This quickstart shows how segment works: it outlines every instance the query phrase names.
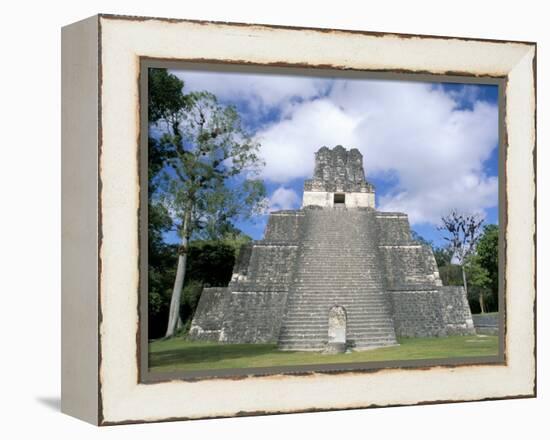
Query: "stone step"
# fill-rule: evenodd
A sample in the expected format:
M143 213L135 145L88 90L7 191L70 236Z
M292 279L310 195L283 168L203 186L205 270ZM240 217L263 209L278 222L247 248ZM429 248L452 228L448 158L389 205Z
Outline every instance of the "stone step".
M373 285L375 284L356 286L343 285L343 283L331 284L326 283L324 284L308 285L305 283L298 283L293 290L296 293L315 296L329 295L332 293L340 295L346 295L352 297L368 297L377 298L375 297L389 298L389 294L386 294L383 285Z
M297 289L296 291L292 292L293 296L290 300L298 299L298 295L306 299L306 300L330 301L341 299L344 301L351 300L369 300L374 302L379 301L389 301L389 297L385 295L381 295L375 291L350 291L346 290L330 289L327 291L303 289Z
M318 277L314 279L295 279L294 291L306 294L329 294L332 292L354 296L361 296L368 295L385 297L389 297L384 286L383 280L375 280L371 279L348 282L346 279L336 280Z
M310 266L306 265L301 265L298 269L297 273L302 273L302 275L307 275L313 273L322 273L326 275L339 275L344 274L347 272L356 274L359 271L363 271L360 273L368 274L378 270L377 264L367 264L363 261L359 263L350 264L349 260L343 258L341 263L332 259L331 261L321 262L311 262ZM341 264L347 264L345 268L342 267L336 271L336 267ZM329 273L324 271L329 270Z
M389 306L381 305L378 307L353 306L353 305L340 302L338 305L343 305L348 310L347 313L348 322L353 321L355 317L361 317L361 319L366 317L377 318L383 318L385 317L390 318L389 314L390 310ZM324 305L294 306L292 310L288 310L285 316L288 318L303 316L305 317L318 316L318 319L328 319L328 312L330 308L334 303L329 303L332 305Z
M360 343L366 343L376 341L396 341L394 332L387 332L383 334L382 333L374 335L368 334L361 335L357 335L354 337L348 337L347 340L351 342Z
M330 308L335 305L341 306L347 309L352 308L357 309L353 311L349 310L349 313L360 313L364 314L377 313L385 313L389 311L390 306L384 302L375 304L370 303L368 304L357 302L338 300L328 302L292 303L291 305L293 310L289 310L287 316L291 316L290 313L295 310L298 312L303 312L328 314Z
M300 285L323 286L329 287L326 283L330 283L330 287L336 287L342 285L351 286L356 288L373 287L377 287L379 288L383 286L384 278L375 274L369 275L368 273L362 272L355 274L344 274L341 276L332 276L322 272L315 274L308 274L307 276L299 274L292 278L292 280Z
M364 333L372 333L387 332L390 328L393 332L393 326L388 324L386 325L375 325L355 326L347 329L347 334ZM328 331L328 326L321 326L317 327L304 327L300 328L294 327L285 327L281 330L281 334L287 333L300 334L311 334Z
M382 283L364 283L354 286L343 282L332 283L325 280L324 284L321 279L319 280L314 283L308 283L304 281L297 281L293 290L297 292L305 294L318 295L324 294L329 295L333 292L340 294L345 294L351 296L368 296L366 295L387 297L387 295L383 293L385 290Z
M306 226L301 248L297 256L296 271L293 280L296 286L290 293L284 320L279 339L279 347L283 349L310 350L324 349L328 338L328 309L335 304L341 305L346 308L348 320L347 337L362 346L388 345L396 343L389 295L385 292L385 280L381 265L378 245L377 226L374 211L322 210L305 211ZM361 240L356 239L360 233Z
M364 281L360 283L348 283L344 280L339 280L336 282L320 279L322 280L317 279L309 281L307 280L296 280L295 285L293 290L300 293L316 295L317 294L329 294L332 292L354 296L370 295L375 296L389 297L382 282L374 282L371 280Z
M322 317L318 318L316 315L300 314L302 315L286 315L284 321L283 326L293 324L297 325L301 324L310 323L311 325L320 323L322 326L326 322L328 323L328 317ZM360 315L348 316L348 322L363 322L367 323L371 322L378 322L383 319L392 320L387 314L378 314L374 316L369 314Z
M336 270L337 265L335 263L341 264L333 260L324 263L316 262L312 262L310 266L305 265L301 265L297 273L300 273L305 276L314 273L322 273L328 276L329 275L344 275L347 273L356 273L360 271L365 274L372 274L372 271L376 271L379 269L375 265L371 265L360 263L355 264L352 266L347 258L342 260L345 260L340 263L349 265L345 269L343 268ZM325 270L329 270L331 272L325 272Z
M315 280L320 276L324 279L334 279L338 281L347 279L351 282L359 283L369 280L380 280L385 279L379 270L379 268L370 268L362 266L343 272L335 272L333 268L341 263L335 262L331 264L326 266L321 266L317 265L309 270L307 268L302 268L296 272L292 279L301 280L299 279ZM351 276L355 277L359 277L358 279L350 278Z
M317 278L312 280L300 279L296 279L294 289L295 291L299 291L305 293L326 293L328 294L333 291L354 295L370 294L375 295L382 295L385 290L382 280L362 280L352 283L346 282L345 278L341 280L321 279Z
M359 298L376 300L377 298L389 300L390 296L379 292L383 291L382 287L376 288L375 287L369 288L354 289L336 285L332 286L315 286L297 285L295 289L289 293L293 294L292 298L296 298L296 294L312 299L316 298L329 300L333 298Z
M347 283L343 280L336 283L328 283L327 280L317 280L308 283L306 280L297 280L293 290L300 293L316 295L329 294L332 292L336 292L340 294L345 294L353 296L365 296L370 295L374 297L378 296L383 297L389 297L382 283L376 283L371 281L365 282L355 285Z
M293 346L297 349L300 347L315 346L320 347L324 346L328 341L328 337L323 338L297 339L280 339L278 343L279 346L284 346L289 347ZM346 343L350 346L360 347L380 345L397 345L397 340L390 336L388 337L375 337L364 339L349 339Z
M376 305L389 303L389 300L385 297L370 296L359 294L352 295L342 294L321 295L314 293L308 295L304 295L295 301L302 300L306 304L324 304L339 300L344 306L344 303L351 303L355 305L361 305L359 304L370 305L368 304ZM299 304L293 301L292 304Z
M365 311L384 311L391 308L389 302L385 301L365 302L359 301L354 301L348 298L330 298L332 299L320 300L312 300L310 301L302 299L297 299L293 301L289 301L289 307L296 308L309 308L314 307L316 311L323 310L327 313L332 306L339 305L344 307L352 305L354 310L346 310L352 313L358 311L364 312Z
M329 305L329 303L337 302L348 303L346 302L357 304L361 303L368 304L390 304L390 300L388 297L372 293L352 293L345 291L340 291L322 292L298 290L290 293L294 296L289 299L289 304L298 304L294 301L302 301L306 304L316 303Z
M345 260L352 264L365 264L376 265L379 261L376 257L377 254L375 250L368 251L363 249L361 252L349 253L343 253L329 249L324 249L318 248L314 249L302 248L299 256L302 256L304 263L314 264L312 263L320 264L337 259L340 260Z
M363 326L367 327L370 326L376 326L389 325L393 327L393 321L390 317L386 319L372 319L357 321L347 322L348 329L353 328L359 328ZM286 322L285 325L286 328L305 328L312 327L310 328L324 327L328 327L328 321L313 322L310 320L305 320L301 322Z
M289 316L287 315L284 320L282 328L283 328L287 325L293 325L295 326L308 324L311 325L323 325L328 324L328 320L326 317L322 317L322 319L315 319L314 316L308 315L296 316ZM360 316L356 315L352 318L348 317L348 323L351 322L359 323L367 325L373 325L381 322L382 320L387 318L387 322L391 322L391 318L388 318L387 315L382 315L374 316L366 315Z
M323 338L295 339L279 339L278 344L288 347L295 347L295 349L300 349L298 348L317 346L317 347L326 345L328 341L328 338ZM397 341L391 337L381 337L379 338L373 338L358 340L348 340L347 343L350 346L360 347L378 345L396 345Z
M387 340L389 341L385 341L370 343L354 344L349 348L353 351L363 351L376 349L381 348L385 348L395 346L399 346L399 345L395 340L393 341Z
M395 341L395 336L393 332L389 331L373 333L354 334L347 336L347 341L355 341L356 343L360 343L378 341L382 340ZM299 341L313 341L328 340L328 333L320 333L318 334L280 334L278 341L280 342Z
M355 332L362 332L377 331L381 329L386 330L390 329L390 331L394 329L393 323L389 322L384 323L367 323L359 325L353 326L348 327L347 331L352 333ZM285 332L316 332L320 331L323 332L328 331L328 325L311 326L299 325L292 323L287 326L282 327L280 331L281 334Z
M353 252L350 252L326 248L312 248L302 247L298 255L303 257L303 262L314 263L320 263L335 260L333 259L346 260L353 264L376 264L380 261L376 257L379 253L374 249L370 250L366 249L357 249ZM357 246L354 244L350 244L350 246Z
M331 296L346 296L352 298L371 298L376 299L377 297L384 298L389 298L389 295L380 292L384 292L383 286L376 286L366 287L364 286L355 288L336 284L334 285L316 285L318 286L306 285L305 283L296 285L294 290L290 293L298 293L301 295L307 295L313 297L323 297L330 298Z
M364 318L369 316L375 318L389 317L390 309L389 305L382 304L378 306L371 306L367 307L363 305L355 305L348 303L344 303L340 301L336 304L346 308L347 312L348 321L352 321L354 316ZM328 319L328 312L331 306L337 303L332 301L330 304L326 304L296 305L292 305L292 310L288 310L286 316L287 318L303 316L305 317L317 315L321 319ZM349 310L352 308L356 310Z
M379 348L391 346L395 346L399 345L395 339L389 338L385 340L379 340L357 341L349 341L350 348L357 350L368 348Z
M328 328L328 323L309 323L289 320L281 327L281 331L287 329L298 330L303 329ZM352 325L348 325L348 330L374 328L382 328L384 327L393 328L393 322L390 320L382 322L382 321L366 321L357 321L357 323Z
M389 300L388 296L379 294L375 291L354 291L334 289L322 290L297 289L294 293L299 293L303 297L309 300L329 301L341 298L345 301L348 300L354 300L384 301Z
M392 317L382 316L375 316L377 317L369 316L356 316L357 319L348 319L348 326L365 325L377 325L387 323L393 323ZM312 325L310 326L328 325L328 317L322 317L322 319L313 319L309 316L304 316L299 319L297 317L293 319L287 316L285 320L284 326L295 326Z
M296 312L299 314L306 314L310 316L314 314L319 315L321 317L328 318L329 309L334 305L338 305L346 307L348 319L355 315L367 316L372 314L376 317L376 314L385 315L390 311L390 306L384 303L376 306L374 305L365 306L364 304L357 304L355 305L349 302L333 301L333 302L322 304L292 304L292 310L288 310L286 316L288 317L293 316L292 313ZM352 308L355 310L347 310Z
M317 255L310 261L305 261L302 259L303 264L298 269L303 271L307 269L314 271L320 272L324 269L328 268L335 272L333 273L342 273L342 271L349 270L354 271L358 269L377 269L380 262L376 260L369 261L363 257L359 258L350 259L349 256L344 256L337 258L332 254L325 258L321 258ZM336 272L337 266L333 264L337 262L340 266Z
M301 265L298 269L296 273L302 276L311 276L314 274L322 274L329 277L343 277L350 274L361 274L365 276L371 276L379 273L379 267L367 265L368 264L358 264L353 266L349 266L344 269L337 270L334 268L344 264L349 264L349 261L338 262L333 260L324 264L316 263L311 263L310 268L306 265Z
M384 322L363 322L348 326L348 331L361 331L370 329L387 328L393 328L393 322L389 321ZM304 323L288 322L280 331L296 331L312 329L312 330L321 329L328 329L328 324L310 324Z
M314 345L304 344L296 345L292 344L288 345L283 345L285 344L278 345L278 349L282 351L298 351L315 352L319 352L323 351L326 346L326 342L325 344L320 344Z
M393 330L394 328L393 323L388 322L386 323L370 323L354 326L348 327L347 331L348 333L361 332L368 332L372 330L375 331L382 329L385 330ZM323 325L316 326L292 325L281 328L280 332L315 332L319 331L324 332L328 331L328 325L322 326Z
M359 290L339 288L337 287L331 288L330 286L323 288L318 288L302 287L298 286L293 292L290 292L292 295L291 299L297 298L297 294L312 300L316 298L328 301L335 298L352 299L364 299L375 300L380 299L385 300L389 300L389 295L379 293L381 289L365 289Z
M377 332L381 330L386 331L390 328L393 332L394 324L389 322L387 323L376 323L360 324L353 326L349 326L346 331L350 334L360 332ZM287 332L298 333L306 333L323 332L328 331L328 325L320 326L286 326L281 329L281 333Z
M298 319L287 318L281 328L285 328L290 325L293 328L300 326L308 325L313 326L323 326L328 325L328 320L325 319L321 320L316 320L308 319L308 317L302 317ZM391 324L393 320L389 319L383 321L381 316L374 318L370 318L365 316L361 317L355 316L356 319L348 320L348 326L365 325L365 326L378 325L382 325L385 323ZM349 324L350 321L355 324Z
M340 266L339 271L357 268L371 268L376 269L380 262L377 260L368 258L364 256L350 257L349 255L335 256L332 252L325 257L321 259L319 255L315 255L315 259L312 258L311 260L306 259L302 259L303 265L300 269L310 266L311 270L317 270L314 268L328 267L334 270L336 268L333 263L336 262L343 265L344 264L347 266Z
M354 247L342 248L331 246L309 245L306 243L301 246L300 251L300 255L307 257L313 255L334 258L341 258L346 257L353 261L376 261L376 255L377 247L370 249L363 247ZM357 246L353 243L349 243L350 246Z
M312 262L310 266L305 265L301 265L298 269L296 273L306 276L315 273L320 273L329 276L345 276L346 273L351 273L356 274L360 272L365 275L371 274L371 275L377 272L379 268L375 265L365 264L364 262L351 265L349 261L343 258L341 262L333 259L324 263L318 262ZM348 265L344 271L343 267L339 270L334 269L345 264Z

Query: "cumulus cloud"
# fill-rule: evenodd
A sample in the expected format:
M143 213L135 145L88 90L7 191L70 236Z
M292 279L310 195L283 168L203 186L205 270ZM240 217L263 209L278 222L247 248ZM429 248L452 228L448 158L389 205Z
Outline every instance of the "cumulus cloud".
M496 206L498 190L498 178L492 177L480 176L472 173L461 176L455 179L449 179L449 185L443 188L437 187L429 187L420 191L403 191L383 196L378 198L378 208L383 211L408 213L411 223L430 223L435 225L440 223L440 218L455 209L459 212L474 214L485 217L485 209Z
M257 137L262 146L262 155L266 162L263 174L264 178L276 182L287 182L296 178L305 178L312 175L314 163L312 153L324 145L333 146L337 144L348 145L353 144L354 138L354 132L359 120L347 114L328 99L318 99L292 105L287 110L288 117L258 132Z
M219 72L209 71L178 71L171 71L183 81L186 92L207 90L223 100L245 102L252 110L265 112L283 106L291 100L309 100L326 92L330 86L330 80L292 75L273 75L267 74L255 75L233 72L225 72L222 77Z
M384 191L378 191L377 209L407 212L412 223L438 223L440 218L454 208L468 213L481 213L498 204L498 179L488 174L484 166L498 144L498 107L480 99L480 88L474 84L448 90L439 85L417 82L316 78L295 76L249 75L240 73L176 72L185 82L186 91L209 90L223 100L244 103L250 117L255 112L266 114L275 110L276 117L267 124L256 128L256 135L262 146L261 154L267 163L262 178L280 185L270 197L270 209L290 209L300 206L299 196L288 187L291 180L309 178L313 171L313 153L323 146L333 147L340 144L347 148L357 147L363 154L367 178L372 177L384 183Z
M286 210L299 208L301 201L297 194L294 190L281 186L276 189L273 193L269 199L269 211Z
M284 183L291 179L310 176L313 168L313 152L323 145L331 147L338 144L357 148L363 153L366 171L370 176L382 178L391 174L394 184L390 191L378 198L378 209L408 212L412 223L435 223L451 209L456 208L468 212L481 212L497 204L498 185L496 177L487 176L482 165L490 156L498 141L498 108L483 101L475 101L470 108L464 108L455 94L446 93L443 88L424 83L341 80L335 82L329 94L321 99L292 104L286 112L286 117L257 133L262 145L262 153L267 162L263 177L273 181Z

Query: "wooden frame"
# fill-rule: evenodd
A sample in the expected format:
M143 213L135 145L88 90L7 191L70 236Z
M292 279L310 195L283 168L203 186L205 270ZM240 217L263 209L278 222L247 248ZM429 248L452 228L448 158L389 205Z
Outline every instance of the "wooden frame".
M295 28L101 15L64 27L62 37L63 108L62 113L63 170L62 351L62 411L97 425L384 406L535 396L536 390L535 325L535 204L536 200L535 151L536 46L532 43L386 34L351 31ZM293 375L272 374L262 376L142 383L139 364L143 354L139 342L140 285L139 218L140 200L139 167L140 108L139 103L139 73L142 59L335 69L414 75L443 75L495 79L505 83L505 165L507 217L505 239L506 362L495 365L462 365L388 369Z

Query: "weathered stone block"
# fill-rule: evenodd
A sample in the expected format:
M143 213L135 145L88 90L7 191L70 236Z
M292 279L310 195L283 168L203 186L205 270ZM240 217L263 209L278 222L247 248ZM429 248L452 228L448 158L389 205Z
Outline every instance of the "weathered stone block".
M189 335L193 340L212 341L218 341L219 339L222 326L222 322L224 314L224 302L228 288L221 288L204 288L201 294L190 329Z
M476 333L483 334L490 334L494 335L498 334L499 330L499 313L490 313L488 314L478 314L472 315L472 317Z

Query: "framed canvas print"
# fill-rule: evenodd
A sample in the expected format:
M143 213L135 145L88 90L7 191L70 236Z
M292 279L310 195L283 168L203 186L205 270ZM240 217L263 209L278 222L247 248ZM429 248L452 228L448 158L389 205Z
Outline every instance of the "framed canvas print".
M98 425L528 397L536 396L535 271L536 47L533 43L101 15L62 28L62 221L62 411Z

